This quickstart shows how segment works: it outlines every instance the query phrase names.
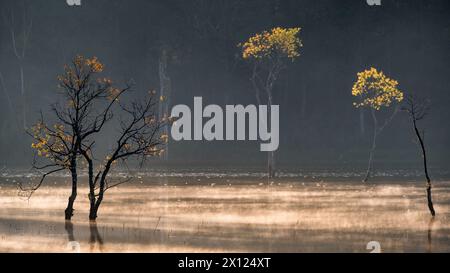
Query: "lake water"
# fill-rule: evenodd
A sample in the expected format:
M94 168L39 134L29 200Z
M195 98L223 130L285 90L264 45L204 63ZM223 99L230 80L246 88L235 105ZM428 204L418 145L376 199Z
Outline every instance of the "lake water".
M64 221L64 210L70 189L67 183L68 177L50 177L47 183L28 200L19 196L15 184L16 180L33 181L34 177L3 176L0 181L0 252L254 252L370 252L365 248L370 240L379 242L383 252L450 252L450 182L443 180L434 182L433 195L437 216L432 220L426 204L425 185L424 181L391 181L386 177L370 183L364 183L343 177L325 180L287 176L271 181L256 176L240 177L200 174L188 176L158 176L140 177L132 183L109 190L101 207L96 225L87 220L88 208L87 187L81 186L75 208L75 216L69 224Z

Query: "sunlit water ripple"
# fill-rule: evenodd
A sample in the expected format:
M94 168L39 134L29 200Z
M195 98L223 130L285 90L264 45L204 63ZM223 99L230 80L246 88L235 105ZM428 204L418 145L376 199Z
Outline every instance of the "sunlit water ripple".
M33 183L37 177L22 174L22 176L2 175L0 184L0 252L61 252L70 251L68 241L78 241L82 252L254 252L368 252L365 247L369 241L378 241L385 252L435 252L450 251L450 182L444 180L434 181L433 194L437 217L432 221L427 209L424 182L419 179L394 181L388 176L377 178L374 182L364 183L354 179L346 179L344 173L334 180L309 173L301 177L288 175L272 180L254 174L247 176L232 176L221 173L209 173L205 176L200 172L189 175L152 175L136 172L134 182L108 191L99 213L96 226L87 221L88 204L86 187L82 183L77 200L75 215L71 223L65 223L63 213L70 190L67 177L51 177L46 185L28 200L19 197L15 182Z

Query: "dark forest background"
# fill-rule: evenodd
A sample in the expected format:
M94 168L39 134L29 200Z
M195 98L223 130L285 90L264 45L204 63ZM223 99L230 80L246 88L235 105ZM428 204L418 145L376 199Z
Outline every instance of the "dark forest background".
M450 0L383 0L380 7L367 5L365 0L174 0L82 0L82 7L69 7L64 0L48 0L30 1L0 0L0 54L0 72L3 78L0 87L0 167L29 166L33 156L30 146L31 140L24 132L21 121L22 113L25 109L27 127L35 122L41 109L46 114L50 104L57 100L56 79L65 64L75 55L96 56L105 64L105 74L119 82L135 81L134 95L138 96L159 87L158 64L162 48L169 51L168 74L172 82L172 104L193 104L193 96L203 96L204 104L256 104L250 80L250 67L240 59L237 44L257 32L277 26L288 27L302 27L300 35L304 45L299 59L289 67L277 82L274 93L274 103L280 105L280 145L277 155L279 165L323 167L332 165L363 169L368 155L372 126L369 112L356 109L352 106L351 88L358 72L372 66L379 68L389 76L399 81L401 90L430 98L432 102L432 111L420 125L425 131L431 166L447 169L450 161ZM176 164L185 167L191 164L233 166L262 166L267 156L259 151L259 142L179 142L170 142L169 164ZM401 112L380 137L375 158L376 164L402 168L420 164L420 157L409 119ZM24 58L20 61L13 53L10 25L3 20L14 14L15 22L14 27L19 36L24 26L23 13L33 20ZM25 95L23 103L20 88L20 66L23 66ZM105 150L112 144L106 134L103 143L96 143Z

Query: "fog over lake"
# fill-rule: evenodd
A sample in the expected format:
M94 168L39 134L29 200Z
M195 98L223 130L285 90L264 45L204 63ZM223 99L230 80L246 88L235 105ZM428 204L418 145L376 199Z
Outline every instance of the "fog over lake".
M351 0L100 0L93 1L36 0L0 0L0 252L401 252L450 252L450 0L392 0L373 5L377 1Z

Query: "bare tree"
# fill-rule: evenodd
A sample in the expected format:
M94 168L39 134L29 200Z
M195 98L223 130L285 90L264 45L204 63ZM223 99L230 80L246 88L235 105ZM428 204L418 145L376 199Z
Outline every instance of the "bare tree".
M161 148L168 141L168 135L161 133L164 126L170 121L170 117L159 118L157 111L159 101L154 91L149 92L147 99L127 105L119 101L123 94L131 88L127 85L121 89L113 87L112 80L105 78L93 78L103 71L103 64L95 57L89 59L82 56L76 56L70 65L65 66L64 74L58 77L59 83L64 104L56 103L52 105L52 111L57 122L52 126L45 122L42 116L40 121L35 125L29 133L34 139L32 147L36 149L37 154L50 162L42 166L33 165L37 169L46 171L37 185L26 189L21 186L22 190L29 192L29 196L41 186L48 175L64 170L70 170L72 177L72 191L65 214L68 221L73 216L73 207L77 194L78 177L77 172L78 167L77 162L78 157L82 156L87 163L88 169L90 210L89 219L95 220L105 192L109 189L129 181L129 179L114 184L109 182L108 175L116 162L120 161L124 162L133 157L137 157L142 165L147 157L160 155L165 151ZM94 146L96 138L107 123L114 118L114 109L126 116L119 120L120 128L116 146L106 158L104 163L94 178Z
M421 151L423 160L424 171L427 182L426 186L427 198L427 202L430 213L434 217L436 213L435 212L432 200L432 186L430 177L428 172L426 148L425 149L424 138L425 138L424 131L420 132L416 124L421 120L428 114L430 107L430 101L426 99L419 98L415 96L411 95L407 95L405 99L405 105L402 109L408 113L411 119L416 137L420 146Z
M32 187L21 189L29 193L29 197L41 186L47 176L59 171L69 170L72 178L72 189L65 212L65 219L70 220L73 215L73 208L77 193L78 178L77 167L77 160L80 155L80 150L89 136L101 130L106 122L112 117L111 111L112 107L123 93L129 90L128 86L122 89L113 88L111 79L103 78L94 79L95 75L103 71L103 66L96 58L88 59L77 55L70 65L65 66L63 75L58 76L60 91L62 98L62 103L56 103L52 105L52 112L56 121L52 124L45 121L42 114L39 122L28 131L34 141L32 146L40 156L50 163L39 165L34 161L33 167L44 172L39 183Z
M95 176L93 175L94 165L91 146L81 145L81 152L88 164L89 172L89 194L90 206L89 219L94 222L98 215L99 208L104 198L105 192L110 189L130 181L130 178L114 183L110 183L108 176L111 170L117 162L126 163L129 159L134 158L138 159L141 167L148 157L161 156L164 152L163 146L167 143L168 135L163 134L163 129L169 122L171 118L165 117L159 120L157 111L158 101L154 92L150 92L148 98L143 102L132 102L129 106L119 103L121 111L125 116L120 121L121 128L116 141L116 146L112 149Z

